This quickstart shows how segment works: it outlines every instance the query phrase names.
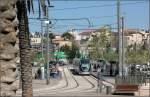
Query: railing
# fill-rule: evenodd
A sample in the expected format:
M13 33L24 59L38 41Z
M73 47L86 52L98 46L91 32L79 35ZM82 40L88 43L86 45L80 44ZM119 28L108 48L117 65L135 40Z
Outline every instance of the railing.
M145 80L146 76L143 74L137 74L135 75L128 75L120 76L116 76L115 80L115 84L118 85L141 85L146 82L146 78Z

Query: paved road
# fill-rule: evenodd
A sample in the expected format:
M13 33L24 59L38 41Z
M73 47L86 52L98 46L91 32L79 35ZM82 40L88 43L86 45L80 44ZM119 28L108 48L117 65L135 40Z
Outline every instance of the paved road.
M42 81L33 81L33 95L36 96L68 96L66 97L73 96L98 96L102 95L101 96L106 94L106 89L103 85L103 89L101 94L97 93L97 79L95 77L91 76L85 76L73 75L70 70L66 67L63 67L63 69L62 76L63 76L61 80L57 81L58 80L52 80L50 85L45 85L45 81L41 80ZM21 95L21 91L20 89L17 93L17 96L20 96ZM110 83L104 82L102 82L106 85L111 85Z

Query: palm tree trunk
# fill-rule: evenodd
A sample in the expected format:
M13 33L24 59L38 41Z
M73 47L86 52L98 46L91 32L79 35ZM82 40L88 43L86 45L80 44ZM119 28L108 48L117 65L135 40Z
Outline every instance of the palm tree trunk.
M19 50L18 45L18 40L17 36L18 28L17 30L18 22L17 18L16 1L18 0L0 0L0 96L4 97L5 96L15 96L16 92L18 88L19 82L17 79L17 72L18 58L19 60L18 53Z
M19 39L20 55L21 71L22 88L22 97L31 97L33 96L32 85L32 67L30 57L30 53L29 36L28 21L27 13L26 4L25 0L22 0L17 2L18 12L18 17L20 25L19 26Z

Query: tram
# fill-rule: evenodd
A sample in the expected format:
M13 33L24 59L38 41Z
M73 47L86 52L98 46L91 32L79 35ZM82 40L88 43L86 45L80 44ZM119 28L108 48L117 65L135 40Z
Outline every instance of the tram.
M76 73L80 75L87 75L91 74L91 66L90 59L85 59L75 58L73 61L73 67Z

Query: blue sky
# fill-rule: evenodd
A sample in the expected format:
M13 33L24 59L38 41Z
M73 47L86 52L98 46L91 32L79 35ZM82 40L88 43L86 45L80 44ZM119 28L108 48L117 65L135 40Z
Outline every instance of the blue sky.
M53 7L55 8L49 8L49 17L53 19L70 19L87 18L89 19L91 24L93 25L92 28L98 28L102 27L107 24L111 24L112 28L117 28L117 10L116 3L118 3L114 0L110 0L108 1L102 0L100 1L52 1L51 5L55 6ZM124 16L125 20L125 28L133 28L144 29L148 29L148 5L148 1L146 0L134 0L130 1L129 0L125 1L121 1L121 15ZM83 19L79 20L70 20L68 21L64 20L52 21L52 23L54 26L54 28L52 30L53 32L62 33L66 31L71 28L80 29L88 29L89 24L88 24L87 20ZM38 20L31 20L29 21L30 25L30 32L34 32L36 31L40 32L41 30L41 22ZM30 13L29 18L37 18L38 16L38 10L37 1L35 1L35 14L31 14Z

